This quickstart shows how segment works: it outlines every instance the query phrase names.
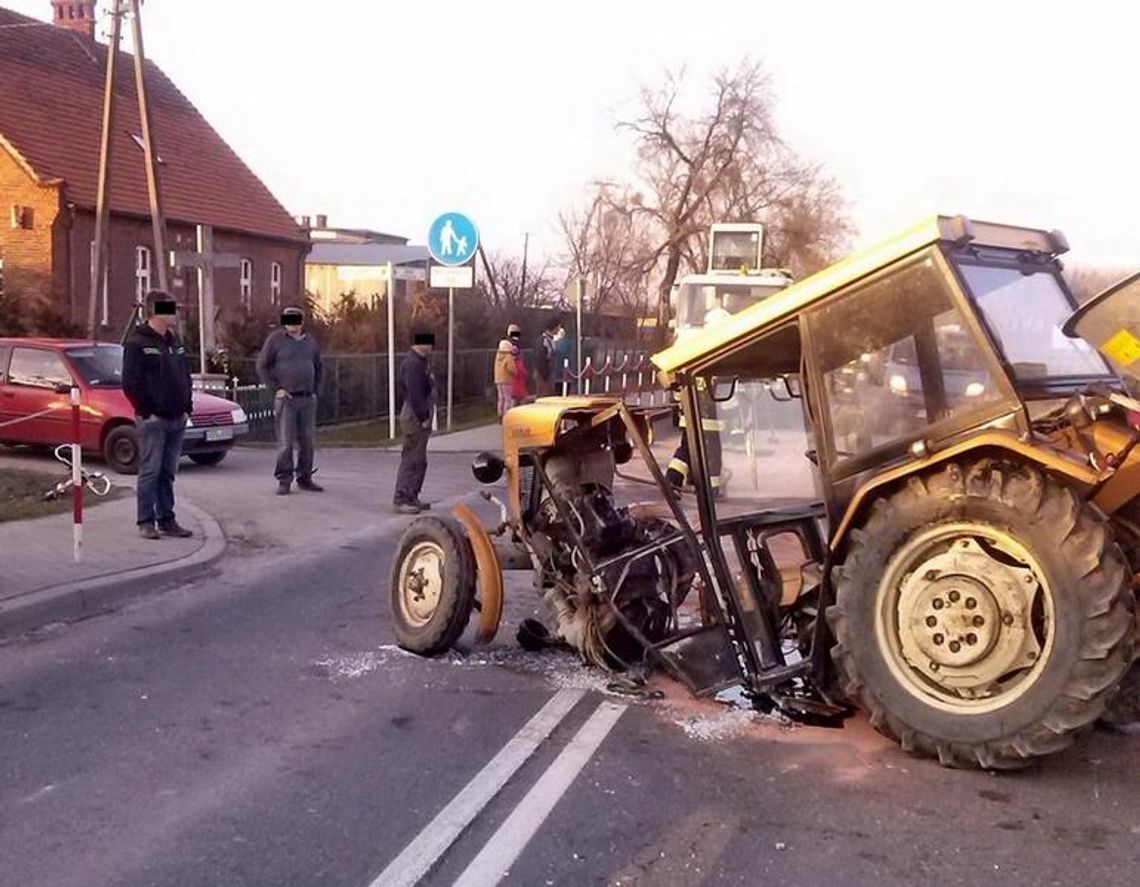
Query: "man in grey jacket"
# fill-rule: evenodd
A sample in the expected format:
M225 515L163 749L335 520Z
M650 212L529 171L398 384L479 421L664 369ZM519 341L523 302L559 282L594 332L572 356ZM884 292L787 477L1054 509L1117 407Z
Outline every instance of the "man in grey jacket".
M282 330L272 332L264 344L258 360L258 371L262 381L274 394L275 426L278 452L275 469L278 495L288 495L295 476L299 490L320 492L324 489L312 480L315 445L317 394L321 380L322 366L319 344L303 330L304 315L300 308L288 307L283 310L281 317Z

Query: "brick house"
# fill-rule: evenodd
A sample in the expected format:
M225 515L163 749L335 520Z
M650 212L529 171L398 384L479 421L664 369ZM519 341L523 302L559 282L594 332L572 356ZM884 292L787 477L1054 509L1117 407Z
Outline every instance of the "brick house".
M96 1L52 2L54 22L48 24L0 8L0 288L1 294L26 328L86 327L89 306L104 83L108 48L95 40ZM195 250L197 224L213 226L213 251L239 255L239 266L214 270L215 299L219 314L232 316L246 310L259 312L296 299L302 291L308 235L160 69L148 61L147 80L169 250ZM98 337L117 339L129 318L137 294L158 283L153 241L132 56L121 52L116 73L116 114L112 151L107 299L96 307ZM170 289L186 306L197 307L197 273L188 268L171 274Z

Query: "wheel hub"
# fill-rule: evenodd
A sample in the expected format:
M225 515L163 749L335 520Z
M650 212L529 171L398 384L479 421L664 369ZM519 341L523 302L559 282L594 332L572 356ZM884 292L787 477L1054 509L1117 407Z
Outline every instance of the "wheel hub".
M408 553L401 571L400 598L404 614L410 623L417 625L426 624L432 617L440 602L443 584L443 552L435 543L424 542L417 545Z
M955 539L948 548L921 561L908 573L899 590L896 614L902 656L909 665L927 679L965 698L989 696L1001 679L1012 672L1031 667L1041 652L1032 625L1033 602L1040 584L1030 567L1008 563L973 537Z

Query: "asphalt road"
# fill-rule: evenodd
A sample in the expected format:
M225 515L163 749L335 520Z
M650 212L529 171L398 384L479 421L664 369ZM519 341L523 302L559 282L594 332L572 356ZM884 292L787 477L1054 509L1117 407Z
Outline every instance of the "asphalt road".
M523 885L1134 884L1140 854L1140 734L1099 732L1033 771L1002 775L954 771L908 757L855 717L841 730L794 728L713 703L695 703L671 685L664 700L647 702L605 694L605 679L565 655L521 653L507 630L492 648L427 662L395 650L382 596L395 535L369 532L325 545L229 559L216 575L88 621L55 628L0 645L0 885L332 885L380 887L425 866L425 885L497 883ZM517 595L509 615L515 621L530 612L530 599ZM431 844L450 829L459 837L441 852ZM549 736L537 743L535 718Z

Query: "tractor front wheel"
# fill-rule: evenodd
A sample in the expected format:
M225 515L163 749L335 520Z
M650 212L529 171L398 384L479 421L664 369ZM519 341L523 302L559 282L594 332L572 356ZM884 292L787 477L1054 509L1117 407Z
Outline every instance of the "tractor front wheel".
M410 524L398 542L390 577L390 595L395 635L401 648L426 656L436 655L451 648L462 634L467 624L475 602L475 565L470 545L461 525L449 517L420 517Z
M913 753L936 757L946 766L1016 767L1063 748L1102 714L1132 659L1134 616L1129 570L1108 524L1092 507L1079 501L1072 491L1031 466L983 459L910 480L904 487L876 503L862 528L853 532L844 563L836 572L836 603L827 612L837 642L833 654L845 692L868 712L874 726Z

